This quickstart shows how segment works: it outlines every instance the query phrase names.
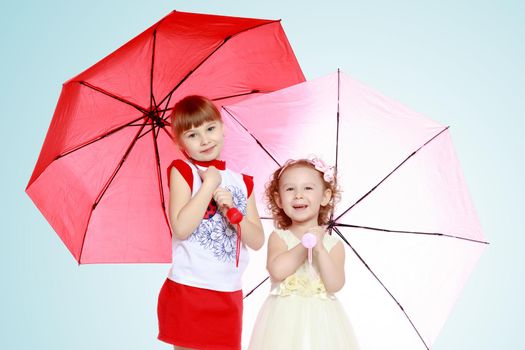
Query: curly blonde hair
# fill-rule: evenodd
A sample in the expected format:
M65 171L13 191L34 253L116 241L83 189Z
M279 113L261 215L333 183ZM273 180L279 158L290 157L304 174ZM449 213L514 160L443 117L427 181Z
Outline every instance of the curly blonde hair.
M335 205L339 199L340 195L340 191L337 185L336 175L332 181L326 181L323 177L323 173L315 168L311 161L307 159L297 159L299 160L289 161L282 166L275 170L265 188L265 198L267 205L267 207L272 214L276 227L282 229L286 229L292 224L292 220L287 216L283 209L279 207L275 199L275 194L279 195L279 179L283 173L292 168L299 166L304 166L309 167L317 171L324 185L324 189L330 189L332 193L331 198L327 205L320 207L318 219L318 225L324 225L328 224Z

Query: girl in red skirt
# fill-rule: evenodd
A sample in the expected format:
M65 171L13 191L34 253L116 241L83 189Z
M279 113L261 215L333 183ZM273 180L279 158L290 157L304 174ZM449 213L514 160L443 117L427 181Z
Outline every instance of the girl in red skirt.
M173 238L173 263L167 279L160 292L158 303L159 339L174 345L175 349L198 349L237 350L241 348L242 310L242 295L241 278L248 262L248 252L246 246L256 250L261 248L264 242L264 234L252 193L253 181L251 176L240 174L227 168L225 162L219 160L224 141L222 120L216 106L208 99L201 96L189 96L176 103L171 116L173 132L177 144L188 159L175 159L168 169L170 192L169 214ZM240 246L237 245L237 229L230 224L226 217L227 208L236 207L244 215L240 223L241 239Z

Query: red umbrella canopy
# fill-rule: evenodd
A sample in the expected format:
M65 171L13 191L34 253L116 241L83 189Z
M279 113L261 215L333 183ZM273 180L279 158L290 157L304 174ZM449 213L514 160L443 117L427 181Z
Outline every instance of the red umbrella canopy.
M181 156L173 143L169 127L169 111L180 98L190 94L201 94L213 99L219 106L259 94L276 90L304 81L304 76L279 21L187 13L174 11L98 63L65 83L38 160L26 191L79 263L142 262L171 262L171 233L166 213L168 190L165 170L173 159Z

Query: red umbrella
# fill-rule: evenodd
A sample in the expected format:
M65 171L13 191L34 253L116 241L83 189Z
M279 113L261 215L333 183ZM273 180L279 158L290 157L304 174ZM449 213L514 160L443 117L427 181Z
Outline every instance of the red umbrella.
M304 77L279 21L186 13L174 11L98 63L65 83L36 166L25 190L79 263L154 262L171 262L171 232L166 214L168 193L166 168L173 159L181 156L173 143L168 125L169 110L181 97L191 94L204 94L221 105L304 81Z

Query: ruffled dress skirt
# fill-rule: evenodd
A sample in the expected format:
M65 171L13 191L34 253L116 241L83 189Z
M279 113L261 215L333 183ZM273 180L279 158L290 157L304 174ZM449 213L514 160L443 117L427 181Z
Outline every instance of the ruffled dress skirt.
M359 349L358 343L349 320L339 300L332 298L306 297L294 295L285 296L269 295L259 312L249 345L249 350L355 350Z

